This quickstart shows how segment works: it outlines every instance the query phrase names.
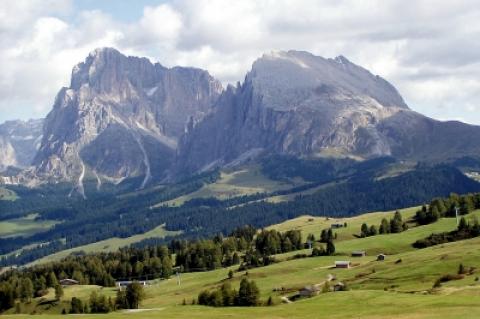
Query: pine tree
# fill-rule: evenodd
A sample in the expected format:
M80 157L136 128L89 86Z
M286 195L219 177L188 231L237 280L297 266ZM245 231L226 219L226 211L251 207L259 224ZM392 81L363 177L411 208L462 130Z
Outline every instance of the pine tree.
M240 264L240 258L237 252L236 251L233 255L232 260L232 264L235 265Z
M259 300L260 292L255 282L253 280L249 282L248 291L248 298L247 296L248 302L248 306L255 306L259 304Z
M325 229L324 228L321 232L320 238L320 242L325 243L328 241L328 231Z
M386 218L383 218L381 222L380 228L379 231L380 234L388 234L390 231L390 226Z
M328 241L326 247L326 254L329 256L333 255L335 252L335 246L332 241Z
M401 215L399 211L396 211L393 218L390 222L390 232L393 233L399 233L403 231L403 224Z
M369 229L367 224L365 223L364 222L361 226L361 235L359 236L363 237L361 238L369 236Z
M54 272L52 271L51 271L48 276L47 279L47 286L50 287L54 288L55 287L58 285L58 281L56 276Z
M61 297L63 297L64 293L63 289L61 285L57 284L55 287L55 299L60 301Z
M234 303L235 297L235 293L232 289L230 284L228 283L224 283L221 288L220 290L221 292L223 303L222 301L223 306L232 306Z
M271 296L270 295L267 302L267 306L272 306L273 304L273 300Z
M84 307L83 303L79 298L73 297L72 296L71 303L70 314L77 314L84 313Z
M127 286L126 295L126 296L129 306L130 309L138 309L140 302L144 299L145 295L144 290L142 285L137 282L133 282L133 283Z
M371 225L368 232L369 236L374 236L378 234L377 227L376 229L375 225Z
M249 287L249 283L248 279L244 278L243 278L240 283L240 287L238 293L237 302L236 302L238 306L248 306L248 299Z
M33 297L33 292L34 294L33 288L33 284L30 278L25 278L21 281L20 292L20 297L22 301L26 302L30 302Z
M168 256L166 256L162 258L162 271L163 269L162 276L163 278L168 279L173 274L173 270L171 258Z
M115 308L118 309L128 309L130 308L127 300L126 291L124 290L120 290L120 288L117 292L117 294L115 300Z
M463 217L462 217L459 222L458 229L460 231L469 229L468 228L468 224L465 218Z

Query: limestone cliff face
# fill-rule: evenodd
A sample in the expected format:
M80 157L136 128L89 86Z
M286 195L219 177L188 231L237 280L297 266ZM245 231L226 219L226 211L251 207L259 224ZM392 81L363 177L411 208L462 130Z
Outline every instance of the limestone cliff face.
M219 166L231 165L254 158L260 154L287 154L303 157L328 156L347 156L362 159L385 156L418 160L442 160L452 156L450 148L461 149L461 154L480 154L480 141L472 141L467 135L480 134L480 128L459 123L438 122L410 110L394 87L383 79L352 63L342 56L332 59L325 59L305 52L289 51L267 54L256 61L241 86L228 88L216 104L216 111L189 130L181 142L177 166L177 172L197 172Z
M43 136L38 144L40 133L31 134L37 140L23 151L0 129L0 169L10 165L23 167L33 164L31 168L17 175L11 175L3 182L33 184L47 181L72 181L79 192L83 194L83 181L87 178L96 180L99 188L104 181L118 183L127 178L138 177L138 186L143 187L149 183L166 179L174 180L180 177L218 167L233 166L265 154L286 154L302 157L330 156L363 159L385 156L416 161L439 162L464 156L480 156L480 127L456 122L439 122L410 110L396 89L384 79L351 62L342 56L330 60L301 51L275 52L264 55L255 62L241 85L223 90L220 83L203 70L182 67L166 68L145 58L127 57L115 49L96 49L81 63L73 68L70 87L60 89L52 110L44 121Z
M82 180L88 175L97 178L100 184L102 179L118 182L127 177L143 176L142 186L154 179L160 179L171 164L175 155L178 140L184 132L186 124L192 119L198 120L210 112L211 107L222 91L222 86L205 71L198 69L177 67L169 69L158 64L152 64L147 58L126 57L114 49L107 48L95 50L84 61L73 68L70 87L61 89L57 96L52 110L45 120L43 139L33 163L36 167L34 174L40 178L74 180L81 189Z
M0 125L0 172L10 167L23 168L27 167L31 164L39 146L42 136L42 130L43 120L39 119L40 120L16 121L8 121Z

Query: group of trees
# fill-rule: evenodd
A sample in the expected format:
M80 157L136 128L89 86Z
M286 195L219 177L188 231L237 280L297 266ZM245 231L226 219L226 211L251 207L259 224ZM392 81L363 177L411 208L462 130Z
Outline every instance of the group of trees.
M26 270L10 270L0 276L0 312L14 306L14 301L19 300L23 302L29 302L32 298L42 296L48 293L48 288L54 288L57 300L63 295L63 289L59 284L59 280L69 278L76 280L81 284L93 284L103 286L115 286L115 280L126 279L140 279L169 278L173 272L172 257L166 245L152 247L140 248L127 248L121 249L116 252L87 255L78 254L69 256L60 261L31 267Z
M476 218L470 223L464 218L466 217L461 217L456 230L450 232L434 233L426 238L418 240L413 243L413 247L418 248L424 248L440 244L457 241L459 240L468 239L480 236L480 223Z
M455 217L457 212L460 215L465 215L476 209L480 209L480 193L473 194L468 194L464 195L450 194L450 196L446 198L436 198L432 200L428 206L424 205L420 210L416 212L415 219L419 225L424 225L432 223L443 217Z
M282 233L275 230L263 230L257 234L255 241L255 248L262 256L266 256L298 250L304 248L304 244L302 240L301 232L297 230L292 230Z
M260 292L254 280L250 281L246 278L243 278L240 283L239 291L232 289L229 282L224 283L220 288L210 292L208 291L202 291L198 296L198 304L217 307L240 306L256 306L260 304Z
M302 215L306 212L315 215L323 215L327 212L333 216L350 216L363 212L377 210L385 210L416 205L437 196L443 196L453 191L464 192L479 191L479 185L452 167L419 167L415 170L398 176L378 180L374 179L374 171L382 162L389 163L389 159L378 159L377 162L368 161L355 164L353 176L345 183L333 184L319 190L313 194L297 196L294 200L282 203L271 203L259 200L269 194L257 194L247 197L221 201L217 200L195 201L179 207L155 206L160 202L183 195L218 179L218 172L204 174L161 189L157 188L139 193L130 194L119 184L116 190L108 190L107 184L101 193L92 191L94 187L85 184L88 199L78 198L65 198L70 188L64 190L50 189L30 190L14 189L22 198L8 203L9 207L0 207L0 219L11 218L14 211L17 218L21 214L26 215L34 209L41 219L53 219L63 221L46 231L38 233L27 238L8 238L0 239L0 254L4 254L36 242L49 243L33 250L24 250L19 255L13 254L0 260L0 265L24 264L57 251L75 247L113 237L126 237L148 231L159 225L165 224L168 230L182 231L182 239L204 238L220 232L226 235L235 228L247 224L260 228ZM303 168L295 169L294 175L300 172L309 172L309 167L318 167L318 172L322 175L322 167L328 163L310 163L306 166L300 163ZM350 171L349 163L338 163L334 178ZM323 176L312 178L312 183L301 187L314 187L316 183L323 183ZM168 242L171 238L166 238L155 244ZM151 245L152 241L145 241L143 245ZM127 194L123 196L115 196L122 192ZM273 163L272 168L281 167ZM279 177L284 173L280 172L275 176ZM286 194L295 190L285 190ZM290 165L282 166L288 170Z
M257 230L253 227L249 225L235 228L227 238L220 234L216 235L213 239L189 241L183 240L172 240L170 244L171 251L176 254L176 265L182 272L211 270L223 267L239 264L240 260L239 252L250 250L253 244L253 240Z
M76 297L72 297L70 304L70 308L69 313L73 314L92 313L106 313L120 309L138 309L140 302L144 299L145 295L142 285L137 282L134 282L126 287L126 290L118 290L116 299L108 298L104 295L98 295L96 291L92 292L88 301L85 302ZM68 313L64 308L63 313Z
M378 234L400 233L408 229L407 223L402 220L401 212L396 211L393 218L388 221L386 218L383 218L378 228L374 225L369 226L365 223L362 224L361 227L360 237L364 238L365 237L374 236Z
M107 253L85 254L81 252L77 252L60 261L51 263L34 266L25 271L12 270L1 275L0 295L2 298L0 311L13 307L15 300L28 301L35 297L42 296L47 293L47 288L54 288L58 300L63 294L63 289L58 283L59 279L70 278L76 280L81 284L93 284L103 286L114 286L116 280L127 279L140 279L169 278L173 272L172 258L170 254L175 254L176 265L181 272L203 271L226 267L241 263L241 255L243 255L243 265L249 267L256 267L269 264L273 260L272 255L304 248L300 231L289 231L282 233L275 230L262 230L259 234L253 226L244 226L234 229L228 237L224 237L220 234L209 240L172 240L169 246L162 245L150 247L138 248L133 247L120 249L116 252ZM90 303L84 303L77 299L73 299L71 307L74 313L91 312L107 312L113 309L134 307L139 305L128 298L128 291L120 292L115 301L108 300L101 296L92 296Z
M42 275L33 279L28 276L23 276L23 277L16 275L9 277L6 280L2 279L0 286L0 312L13 307L16 300L28 303L35 297L45 296L48 292L48 288L54 288L55 293L55 297L58 301L64 294L62 286L60 285L54 272L52 271L44 276Z
M325 249L323 246L317 245L312 249L312 254L310 254L314 257L319 256L330 256L334 254L336 249L334 244L333 241L327 241Z
M334 238L335 240L337 236L337 233L333 234L332 228L327 228L329 229L324 229L321 231L319 243L326 243L325 247L321 245L317 244L313 247L311 256L312 255L313 257L320 256L330 256L334 254L335 252L335 246L333 242ZM308 239L310 243L315 243L315 238L313 235L309 235Z

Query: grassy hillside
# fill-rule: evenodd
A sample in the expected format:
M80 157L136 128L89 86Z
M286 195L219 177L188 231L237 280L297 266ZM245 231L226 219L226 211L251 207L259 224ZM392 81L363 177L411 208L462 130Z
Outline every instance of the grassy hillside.
M139 242L147 238L163 238L167 236L174 236L179 234L182 232L170 231L165 230L164 225L161 225L145 233L125 238L112 238L90 244L77 247L70 249L64 250L54 254L43 257L30 264L30 265L43 263L60 260L73 253L77 253L81 252L85 253L108 252L116 251L120 248Z
M196 198L203 198L214 197L221 200L239 196L250 195L258 193L268 193L280 190L288 189L301 184L301 180L296 183L292 182L276 181L268 178L262 174L261 169L257 166L249 166L238 170L221 172L220 179L214 183L204 185L201 189L191 193L156 205L157 207L162 205L175 206L179 206L191 199Z
M36 220L37 214L30 214L26 216L21 218L12 219L0 222L0 238L5 238L19 236L27 237L40 232L45 231L52 227L60 221L46 220Z
M433 224L413 228L401 233L362 238L356 238L362 223L379 224L382 217L393 214L379 212L346 219L333 219L305 216L270 227L280 230L300 229L304 235L312 233L318 237L320 231L334 222L347 222L347 227L336 230L338 237L336 241L337 255L328 257L313 257L293 260L288 257L299 252L275 256L279 262L269 266L248 270L248 277L256 281L261 291L261 297L264 301L271 295L276 305L269 307L237 308L214 308L201 306L181 305L184 299L188 302L197 296L200 291L217 287L227 280L228 269L219 269L214 271L182 274L180 286L175 278L155 282L146 288L147 296L140 310L129 312L129 316L136 318L247 318L405 318L479 318L480 306L476 299L480 294L480 283L477 278L480 267L480 238L467 240L416 250L411 247L412 242L435 232L452 230L457 226L454 218L444 218ZM322 283L329 275L335 275L337 280L348 284L350 291L325 293L313 298L304 299L288 304L281 304L281 297L290 296L305 285ZM49 313L38 318L51 318L53 313L60 313L73 295L86 298L92 290L101 290L96 286L78 286L65 288L65 296L59 304L54 304L44 311L42 307L53 300L53 293L24 306L32 311ZM434 282L444 274L456 274L460 262L467 267L474 267L474 273L459 280L444 283L440 288L432 289ZM351 260L356 266L349 269L332 269L335 260ZM230 280L233 287L237 287L246 272L235 272L234 278ZM368 256L359 258L350 257L351 250L365 249ZM416 208L401 210L404 221L412 216ZM386 262L375 261L377 252L387 252ZM124 318L125 311L103 315L107 318ZM110 288L103 288L102 293L112 297L115 292ZM480 211L474 211L468 217L480 216ZM81 315L85 318L98 317L98 315ZM239 266L229 268L235 271Z

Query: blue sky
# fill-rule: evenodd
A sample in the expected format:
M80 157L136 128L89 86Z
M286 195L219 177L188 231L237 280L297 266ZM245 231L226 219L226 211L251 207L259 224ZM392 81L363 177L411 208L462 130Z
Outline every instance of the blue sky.
M80 1L75 1L73 4L76 11L84 11L99 10L103 12L107 13L113 16L118 20L128 23L134 22L139 19L140 19L143 13L143 8L147 6L156 6L160 4L165 3L167 1L151 0L129 0L125 1L119 0L82 0Z
M324 57L346 56L350 60L385 78L395 86L412 109L439 120L457 120L480 125L480 7L475 0L442 1L420 0L405 5L404 0L376 0L366 1L344 0L184 0L164 1L142 0L137 1L103 0L3 0L0 9L0 115L0 121L44 117L52 107L56 94L62 86L68 86L72 68L97 47L112 46L127 54L145 56L166 66L193 66L206 69L225 84L242 81L255 59L272 50L305 50Z

